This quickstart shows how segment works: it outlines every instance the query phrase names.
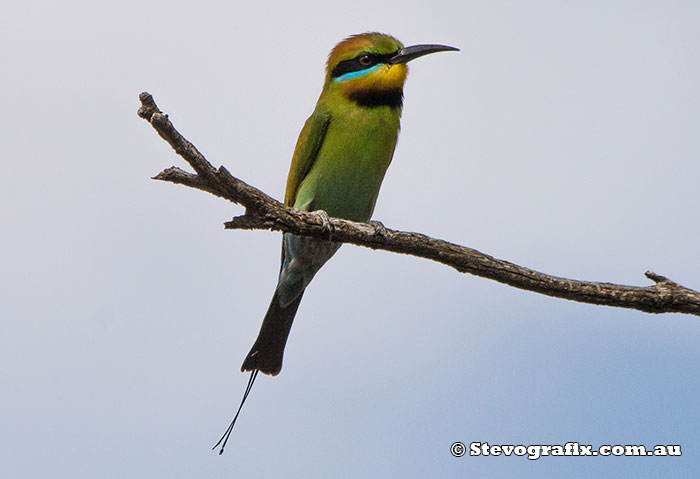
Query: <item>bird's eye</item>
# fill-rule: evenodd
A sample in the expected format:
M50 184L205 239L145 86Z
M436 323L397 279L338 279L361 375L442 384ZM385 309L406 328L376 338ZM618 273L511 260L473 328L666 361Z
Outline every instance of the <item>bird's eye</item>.
M372 64L373 62L371 56L366 54L359 57L359 63L364 66L368 66Z

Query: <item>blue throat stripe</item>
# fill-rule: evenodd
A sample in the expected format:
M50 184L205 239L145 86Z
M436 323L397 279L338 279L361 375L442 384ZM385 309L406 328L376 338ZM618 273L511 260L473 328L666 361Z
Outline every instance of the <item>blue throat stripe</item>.
M364 75L376 70L383 65L381 63L367 69L349 72L335 78L334 81L344 81Z

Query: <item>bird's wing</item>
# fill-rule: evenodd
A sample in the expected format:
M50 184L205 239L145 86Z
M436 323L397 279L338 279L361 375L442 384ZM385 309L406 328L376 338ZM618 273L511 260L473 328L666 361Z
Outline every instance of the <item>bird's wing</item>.
M293 157L287 181L285 196L285 204L288 206L293 206L295 202L298 189L300 185L314 164L326 134L330 120L330 116L327 112L317 109L307 120L298 138Z

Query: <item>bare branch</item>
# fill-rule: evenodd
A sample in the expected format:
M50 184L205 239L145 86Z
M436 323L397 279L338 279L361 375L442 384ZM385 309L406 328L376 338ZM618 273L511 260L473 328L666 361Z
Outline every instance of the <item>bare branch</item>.
M648 271L644 274L656 284L643 287L581 281L548 275L501 260L466 247L429 237L419 233L399 231L381 227L371 223L359 223L331 217L332 240L421 257L453 267L458 271L490 279L518 288L551 296L580 302L634 309L650 313L686 313L700 316L700 293L682 286L662 276ZM161 137L184 159L190 164L196 173L189 173L173 166L156 175L154 179L180 184L205 191L245 207L246 213L225 223L226 229L266 229L328 239L329 234L318 215L287 207L259 190L232 176L224 167L214 168L194 146L177 132L168 118L157 107L151 95L145 92L140 95L142 105L137 114L151 123Z

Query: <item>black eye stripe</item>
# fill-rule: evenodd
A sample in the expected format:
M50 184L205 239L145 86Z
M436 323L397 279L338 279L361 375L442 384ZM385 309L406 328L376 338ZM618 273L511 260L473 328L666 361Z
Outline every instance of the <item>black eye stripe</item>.
M393 52L388 54L376 54L364 52L351 59L340 61L334 68L331 73L331 78L336 78L350 72L358 71L370 68L379 63L382 63L387 61L397 53ZM365 64L360 63L360 58L365 57L366 55L371 61Z

